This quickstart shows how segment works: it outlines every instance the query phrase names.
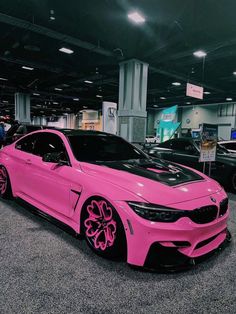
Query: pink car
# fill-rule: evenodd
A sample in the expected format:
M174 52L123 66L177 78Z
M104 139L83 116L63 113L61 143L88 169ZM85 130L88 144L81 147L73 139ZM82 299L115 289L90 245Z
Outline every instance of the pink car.
M229 214L227 195L221 186L215 181L195 170L165 161L151 158L121 138L116 136L100 132L73 130L43 130L30 133L11 145L4 147L0 152L0 195L4 198L12 196L20 199L32 205L40 211L70 227L77 234L83 234L90 248L97 253L103 256L112 258L123 257L132 265L154 268L166 267L171 269L193 264L200 259L219 248L230 239L230 234L227 229L227 222Z

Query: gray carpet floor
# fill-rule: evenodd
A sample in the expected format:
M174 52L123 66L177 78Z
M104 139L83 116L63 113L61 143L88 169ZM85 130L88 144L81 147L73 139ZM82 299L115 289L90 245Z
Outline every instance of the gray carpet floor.
M114 262L103 259L93 254L87 246L84 240L78 240L42 218L34 215L25 208L11 201L0 201L0 313L117 313L208 313L236 313L236 249L235 245L236 233L236 195L230 195L231 215L229 227L233 237L231 245L218 255L188 271L171 274L161 274L138 271L131 268L124 262Z

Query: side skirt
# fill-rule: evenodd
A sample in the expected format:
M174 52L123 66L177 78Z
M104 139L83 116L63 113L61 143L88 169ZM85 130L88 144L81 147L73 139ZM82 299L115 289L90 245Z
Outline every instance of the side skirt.
M18 196L15 200L17 203L28 210L33 214L43 218L53 224L60 228L62 230L76 238L82 238L82 236L77 233L76 232L73 228L57 219L46 213L42 211L36 207L27 202L21 198L19 197Z

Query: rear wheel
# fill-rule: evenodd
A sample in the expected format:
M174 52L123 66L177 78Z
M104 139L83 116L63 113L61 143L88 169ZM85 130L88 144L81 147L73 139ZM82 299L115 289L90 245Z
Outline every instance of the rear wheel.
M5 167L4 166L0 166L0 197L4 199L7 199L12 197L12 192L10 180L8 173Z
M100 198L95 197L89 200L85 205L83 209L82 218L83 233L90 248L96 253L104 257L109 258L124 258L126 253L126 240L124 228L120 218L117 213L115 209L107 200Z
M230 188L235 194L236 192L236 171L232 173L231 180L231 184Z

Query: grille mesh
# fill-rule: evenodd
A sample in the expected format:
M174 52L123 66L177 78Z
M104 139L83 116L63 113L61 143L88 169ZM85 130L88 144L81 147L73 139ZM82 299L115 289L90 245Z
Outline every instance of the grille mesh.
M217 206L213 205L208 205L210 206L206 206L198 208L189 213L189 218L193 221L198 224L203 224L211 222L216 219L218 211L218 210Z

